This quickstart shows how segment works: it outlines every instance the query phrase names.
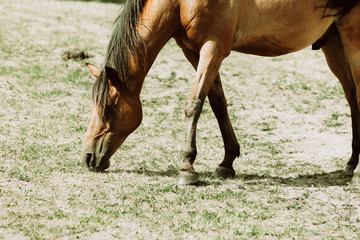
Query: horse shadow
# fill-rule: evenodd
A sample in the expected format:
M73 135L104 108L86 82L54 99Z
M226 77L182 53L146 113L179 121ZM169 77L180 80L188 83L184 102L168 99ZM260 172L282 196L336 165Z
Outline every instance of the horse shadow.
M118 174L125 173L131 174L144 175L150 177L158 176L161 177L176 177L177 175L178 170L174 169L162 170L157 171L151 170L149 170L145 168L140 168L136 169L117 169L105 171L108 173L120 173Z
M294 176L295 177L286 177L265 175L251 174L245 174L237 176L237 178L242 179L245 185L246 184L252 185L258 183L265 182L270 185L279 185L293 187L320 187L324 188L334 186L348 186L351 180L351 176L347 175L343 170L335 170L337 171L310 174Z
M336 170L336 171L294 176L295 177L288 177L274 176L266 174L265 175L255 174L246 174L238 173L232 180L239 180L244 185L260 185L265 183L268 185L279 185L293 187L322 187L324 188L334 186L348 186L351 180L351 176L345 174L343 170ZM144 175L150 177L158 176L159 177L172 177L176 179L178 173L178 169L172 169L155 171L142 168L137 169L115 169L106 172L111 173L126 173L131 174ZM222 184L223 181L212 177L212 172L200 172L200 182L196 185L201 187L202 186L217 185Z

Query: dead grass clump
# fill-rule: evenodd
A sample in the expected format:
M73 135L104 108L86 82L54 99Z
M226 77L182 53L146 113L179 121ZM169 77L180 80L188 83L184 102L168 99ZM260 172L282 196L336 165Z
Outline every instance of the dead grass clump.
M71 59L80 60L82 60L93 57L93 56L86 52L82 50L78 49L71 49L62 52L61 56L64 61L67 61Z

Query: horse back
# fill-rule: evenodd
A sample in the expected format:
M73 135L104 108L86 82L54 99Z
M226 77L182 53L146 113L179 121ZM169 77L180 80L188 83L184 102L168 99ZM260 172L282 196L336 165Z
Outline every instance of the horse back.
M319 39L336 19L335 15L324 18L324 14L331 15L335 13L335 10L321 8L316 5L313 0L205 0L197 1L187 0L180 0L180 20L184 30L182 41L189 48L196 50L206 41L211 38L217 41L221 41L232 50L252 54L264 56L276 56L300 50L312 44Z

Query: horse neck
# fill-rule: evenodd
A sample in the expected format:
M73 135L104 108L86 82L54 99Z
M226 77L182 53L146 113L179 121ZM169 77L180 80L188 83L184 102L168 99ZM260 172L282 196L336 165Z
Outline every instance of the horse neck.
M130 59L131 70L130 77L137 79L133 91L140 94L143 82L158 54L164 46L174 34L181 26L180 21L178 8L177 4L170 4L165 0L147 0L144 5L144 10L139 19L139 24L137 25L137 29L144 43L145 51L142 53L146 55L139 58L135 56ZM143 60L143 63L137 62Z

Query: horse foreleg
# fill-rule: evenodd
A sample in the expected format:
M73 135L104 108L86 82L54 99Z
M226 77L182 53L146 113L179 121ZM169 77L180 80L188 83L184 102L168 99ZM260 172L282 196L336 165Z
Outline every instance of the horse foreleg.
M219 124L224 143L225 150L225 154L224 158L222 162L216 170L213 175L218 178L226 178L235 176L235 172L232 166L234 159L240 155L240 146L235 135L229 116L227 109L227 102L224 93L219 74L216 79L209 92L208 96L210 104Z
M346 59L342 43L338 33L334 35L322 49L326 57L328 64L330 68L334 74L340 81L342 85L345 95L350 107L351 112L352 126L353 137L352 142L352 154L350 159L346 166L345 171L347 174L352 175L359 161L360 145L360 119L359 110L357 105L356 94L356 90L354 80L352 76L350 67Z
M180 168L178 179L179 184L193 184L198 182L198 175L194 169L193 165L197 153L196 144L196 131L197 123L201 113L204 101L209 92L218 73L222 61L227 55L222 53L216 42L210 41L204 44L200 51L200 55L197 65L196 62L196 55L190 56L186 56L190 61L197 68L197 72L192 91L185 109L185 113L187 120L187 128L183 162Z
M210 104L218 122L221 132L224 144L225 151L225 155L223 161L215 171L213 175L218 178L225 178L232 177L236 174L232 166L234 159L240 155L240 146L235 135L229 116L227 109L227 104L220 77L220 75L218 74L208 94ZM183 52L186 57L196 70L198 64L199 58L199 54L186 48L182 48ZM190 151L186 154L192 153L190 154L195 158L196 151ZM180 47L183 44L178 43Z
M240 155L240 147L234 132L232 126L227 109L227 104L220 79L218 74L215 80L209 91L208 96L213 111L217 119L223 138L225 150L225 155L223 161L215 171L213 176L217 178L227 178L235 176L235 171L232 166L234 159ZM200 100L190 100L186 108L185 112L188 119L188 125L186 141L186 147L184 153L184 159L183 164L180 170L183 171L179 176L179 180L190 178L188 181L192 181L196 179L197 175L193 167L197 152L196 147L196 124L200 116L201 110L204 102Z

